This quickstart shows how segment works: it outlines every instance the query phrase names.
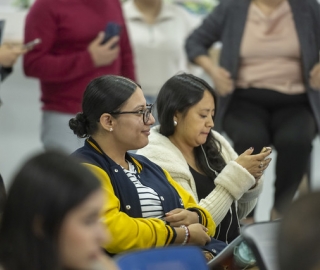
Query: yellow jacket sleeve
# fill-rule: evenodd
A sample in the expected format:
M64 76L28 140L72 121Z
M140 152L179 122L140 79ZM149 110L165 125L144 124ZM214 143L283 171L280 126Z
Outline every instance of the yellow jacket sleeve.
M95 173L102 183L102 187L106 195L106 200L103 211L103 221L107 230L110 232L112 238L110 242L104 246L107 251L114 254L129 250L143 248L148 248L158 246L164 246L169 244L173 240L174 234L173 228L165 224L162 220L154 218L132 218L125 213L120 211L120 202L115 195L109 176L104 170L94 165L85 163L86 166Z
M214 236L216 228L216 226L210 214L206 209L199 206L194 199L190 193L189 193L181 186L175 181L174 181L170 175L167 171L163 169L164 172L167 178L170 183L177 191L183 202L186 209L190 208L194 208L198 209L200 214L202 215L201 218L203 222L202 223L204 226L208 228L208 234L212 237Z

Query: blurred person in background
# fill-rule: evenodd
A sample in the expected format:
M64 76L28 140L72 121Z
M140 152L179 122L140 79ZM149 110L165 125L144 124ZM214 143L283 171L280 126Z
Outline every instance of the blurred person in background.
M117 268L111 260L107 257L102 249L101 245L110 241L106 228L102 226L100 218L105 199L99 180L86 168L70 157L63 154L52 152L47 152L32 157L24 164L12 180L0 225L0 263L1 269L10 270L30 269L37 270L61 270L65 269L84 270L105 269L116 270Z
M131 48L119 0L101 0L97 1L81 0L62 1L58 0L36 0L27 15L25 27L25 43L40 37L42 42L26 55L24 59L24 70L26 75L40 79L42 110L41 139L45 149L58 148L70 154L84 143L74 137L68 126L68 120L81 110L81 98L86 85L94 78L106 74L122 75L132 79L135 79ZM103 44L106 26L110 21L120 26L120 33Z
M223 0L207 17L199 28L195 30L187 40L186 47L189 59L199 65L211 76L216 90L220 97L218 110L216 114L215 129L224 130L233 142L235 151L239 154L250 146L254 147L256 154L264 145L273 145L277 152L274 204L270 215L272 219L278 218L290 203L308 166L312 147L312 142L320 126L320 66L319 62L320 39L320 6L316 0L308 0L304 1L296 0ZM207 54L208 49L217 41L221 41L223 45L220 58L220 66L214 66Z
M199 72L195 66L191 67L184 49L185 40L195 27L200 24L200 19L189 13L182 7L175 4L171 4L164 0L128 0L123 3L123 10L127 25L134 56L137 78L137 82L143 86L143 90L147 103L154 103L161 87L166 80L180 71Z

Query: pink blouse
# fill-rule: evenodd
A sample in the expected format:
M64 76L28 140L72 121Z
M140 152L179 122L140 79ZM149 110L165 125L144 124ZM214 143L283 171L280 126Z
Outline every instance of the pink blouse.
M251 87L258 88L264 88L281 92L287 94L299 94L305 92L302 75L301 57L300 46L290 6L288 2L284 0L268 17L263 13L256 4L252 2L249 9L240 51L240 66L236 84L237 88L247 88Z

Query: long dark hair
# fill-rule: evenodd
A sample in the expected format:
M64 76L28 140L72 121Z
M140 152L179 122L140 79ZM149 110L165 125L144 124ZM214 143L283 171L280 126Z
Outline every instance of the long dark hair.
M94 134L97 130L100 116L104 113L115 112L119 110L132 95L139 85L128 79L120 76L112 75L105 75L92 80L87 86L83 96L82 107L82 112L77 114L75 118L72 118L69 122L69 126L78 137L84 138ZM117 115L112 116L117 118Z
M186 116L189 109L200 101L203 97L205 91L208 91L213 97L216 110L217 108L217 98L212 87L202 79L190 74L183 73L172 77L163 85L158 95L157 102L156 100L159 121L160 125L160 133L166 137L171 136L174 132L174 125L173 120L175 112L179 112ZM215 177L215 173L209 168L206 161L206 157L211 168L219 172L227 165L221 155L221 143L214 137L212 133L209 133L206 141L202 146L206 155L204 155L201 146L195 147L195 159L198 167L209 177Z
M0 229L0 265L6 270L19 270L23 269L42 270L58 270L63 269L59 261L60 260L57 248L57 243L62 223L68 212L80 204L93 192L100 188L100 182L96 177L77 161L70 157L60 153L54 152L47 152L35 156L25 163L14 178L10 187L1 222ZM41 234L37 233L35 226L36 221L40 224Z

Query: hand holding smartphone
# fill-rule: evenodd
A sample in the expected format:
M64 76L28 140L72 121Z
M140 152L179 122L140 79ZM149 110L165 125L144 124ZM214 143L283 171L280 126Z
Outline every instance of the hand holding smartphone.
M270 147L263 147L260 153L261 154L262 153L266 153L264 152L270 151L270 154L269 154L263 159L266 160L268 156L272 153L272 148Z
M260 153L263 153L267 151L271 150L271 147L263 147Z
M120 35L121 30L121 26L118 24L113 22L109 22L106 26L105 31L105 36L101 44L104 44L109 41L112 37ZM112 48L116 46L118 44L114 44L112 47Z

